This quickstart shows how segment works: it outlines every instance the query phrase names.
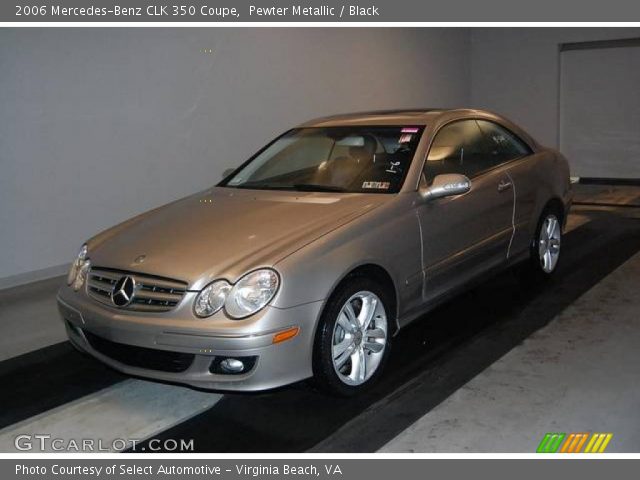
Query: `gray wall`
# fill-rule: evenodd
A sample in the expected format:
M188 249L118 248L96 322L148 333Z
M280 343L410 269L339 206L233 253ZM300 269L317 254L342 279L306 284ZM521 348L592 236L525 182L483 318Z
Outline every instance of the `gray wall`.
M239 164L270 138L297 123L316 116L355 110L417 106L461 106L469 102L469 31L464 29L241 29L221 28L199 29L133 29L105 28L95 29L0 29L0 287L59 273L87 237L130 216L216 183L223 169Z
M487 108L506 115L526 129L541 143L554 147L558 147L559 45L565 43L640 37L640 28L478 28L471 31L471 102L474 107Z

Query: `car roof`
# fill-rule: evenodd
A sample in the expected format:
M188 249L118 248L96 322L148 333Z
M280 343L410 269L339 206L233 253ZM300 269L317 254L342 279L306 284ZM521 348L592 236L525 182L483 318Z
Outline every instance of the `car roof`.
M506 118L490 111L478 109L458 108L414 108L410 109L382 110L342 114L314 119L299 125L298 128L307 127L361 126L369 126L373 125L384 126L402 125L406 126L435 125L442 125L451 121L468 118L484 119L498 123L510 130L526 142L535 151L543 147L525 131L517 125Z
M409 124L422 125L427 123L442 115L456 113L462 116L475 113L486 113L479 110L446 108L413 108L407 109L380 110L350 113L336 115L319 118L303 123L300 127L344 126L353 125L404 125Z

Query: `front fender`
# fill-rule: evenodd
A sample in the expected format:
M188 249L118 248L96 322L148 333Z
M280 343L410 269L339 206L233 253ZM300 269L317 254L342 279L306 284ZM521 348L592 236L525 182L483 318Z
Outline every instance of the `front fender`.
M317 301L326 301L342 279L356 268L366 264L376 265L388 272L394 284L398 308L398 314L401 315L412 297L406 281L421 271L421 236L411 194L398 194L396 199L317 240L274 265L282 277L282 287L274 305L281 308ZM421 285L411 287L415 290L413 296L418 295L421 290Z

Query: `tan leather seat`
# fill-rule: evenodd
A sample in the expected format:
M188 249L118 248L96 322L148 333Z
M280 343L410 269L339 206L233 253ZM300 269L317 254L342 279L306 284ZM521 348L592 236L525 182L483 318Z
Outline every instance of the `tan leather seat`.
M340 156L329 161L326 166L318 171L316 183L346 188L349 188L365 169L370 168L377 146L377 142L373 137L364 136L364 146L355 146L349 147L348 155Z

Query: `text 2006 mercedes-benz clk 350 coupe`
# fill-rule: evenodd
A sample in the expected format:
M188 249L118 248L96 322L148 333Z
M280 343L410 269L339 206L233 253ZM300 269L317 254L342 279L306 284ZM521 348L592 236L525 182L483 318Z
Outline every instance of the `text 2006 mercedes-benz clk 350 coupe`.
M557 152L541 146L520 128L500 116L479 110L414 110L339 115L310 122L282 134L214 187L140 215L95 236L83 245L57 298L71 343L111 366L128 374L222 390L263 390L310 378L329 391L346 396L373 384L382 371L395 333L480 275L523 261L533 276L549 277L557 267L561 245L561 234L572 198L567 161Z

